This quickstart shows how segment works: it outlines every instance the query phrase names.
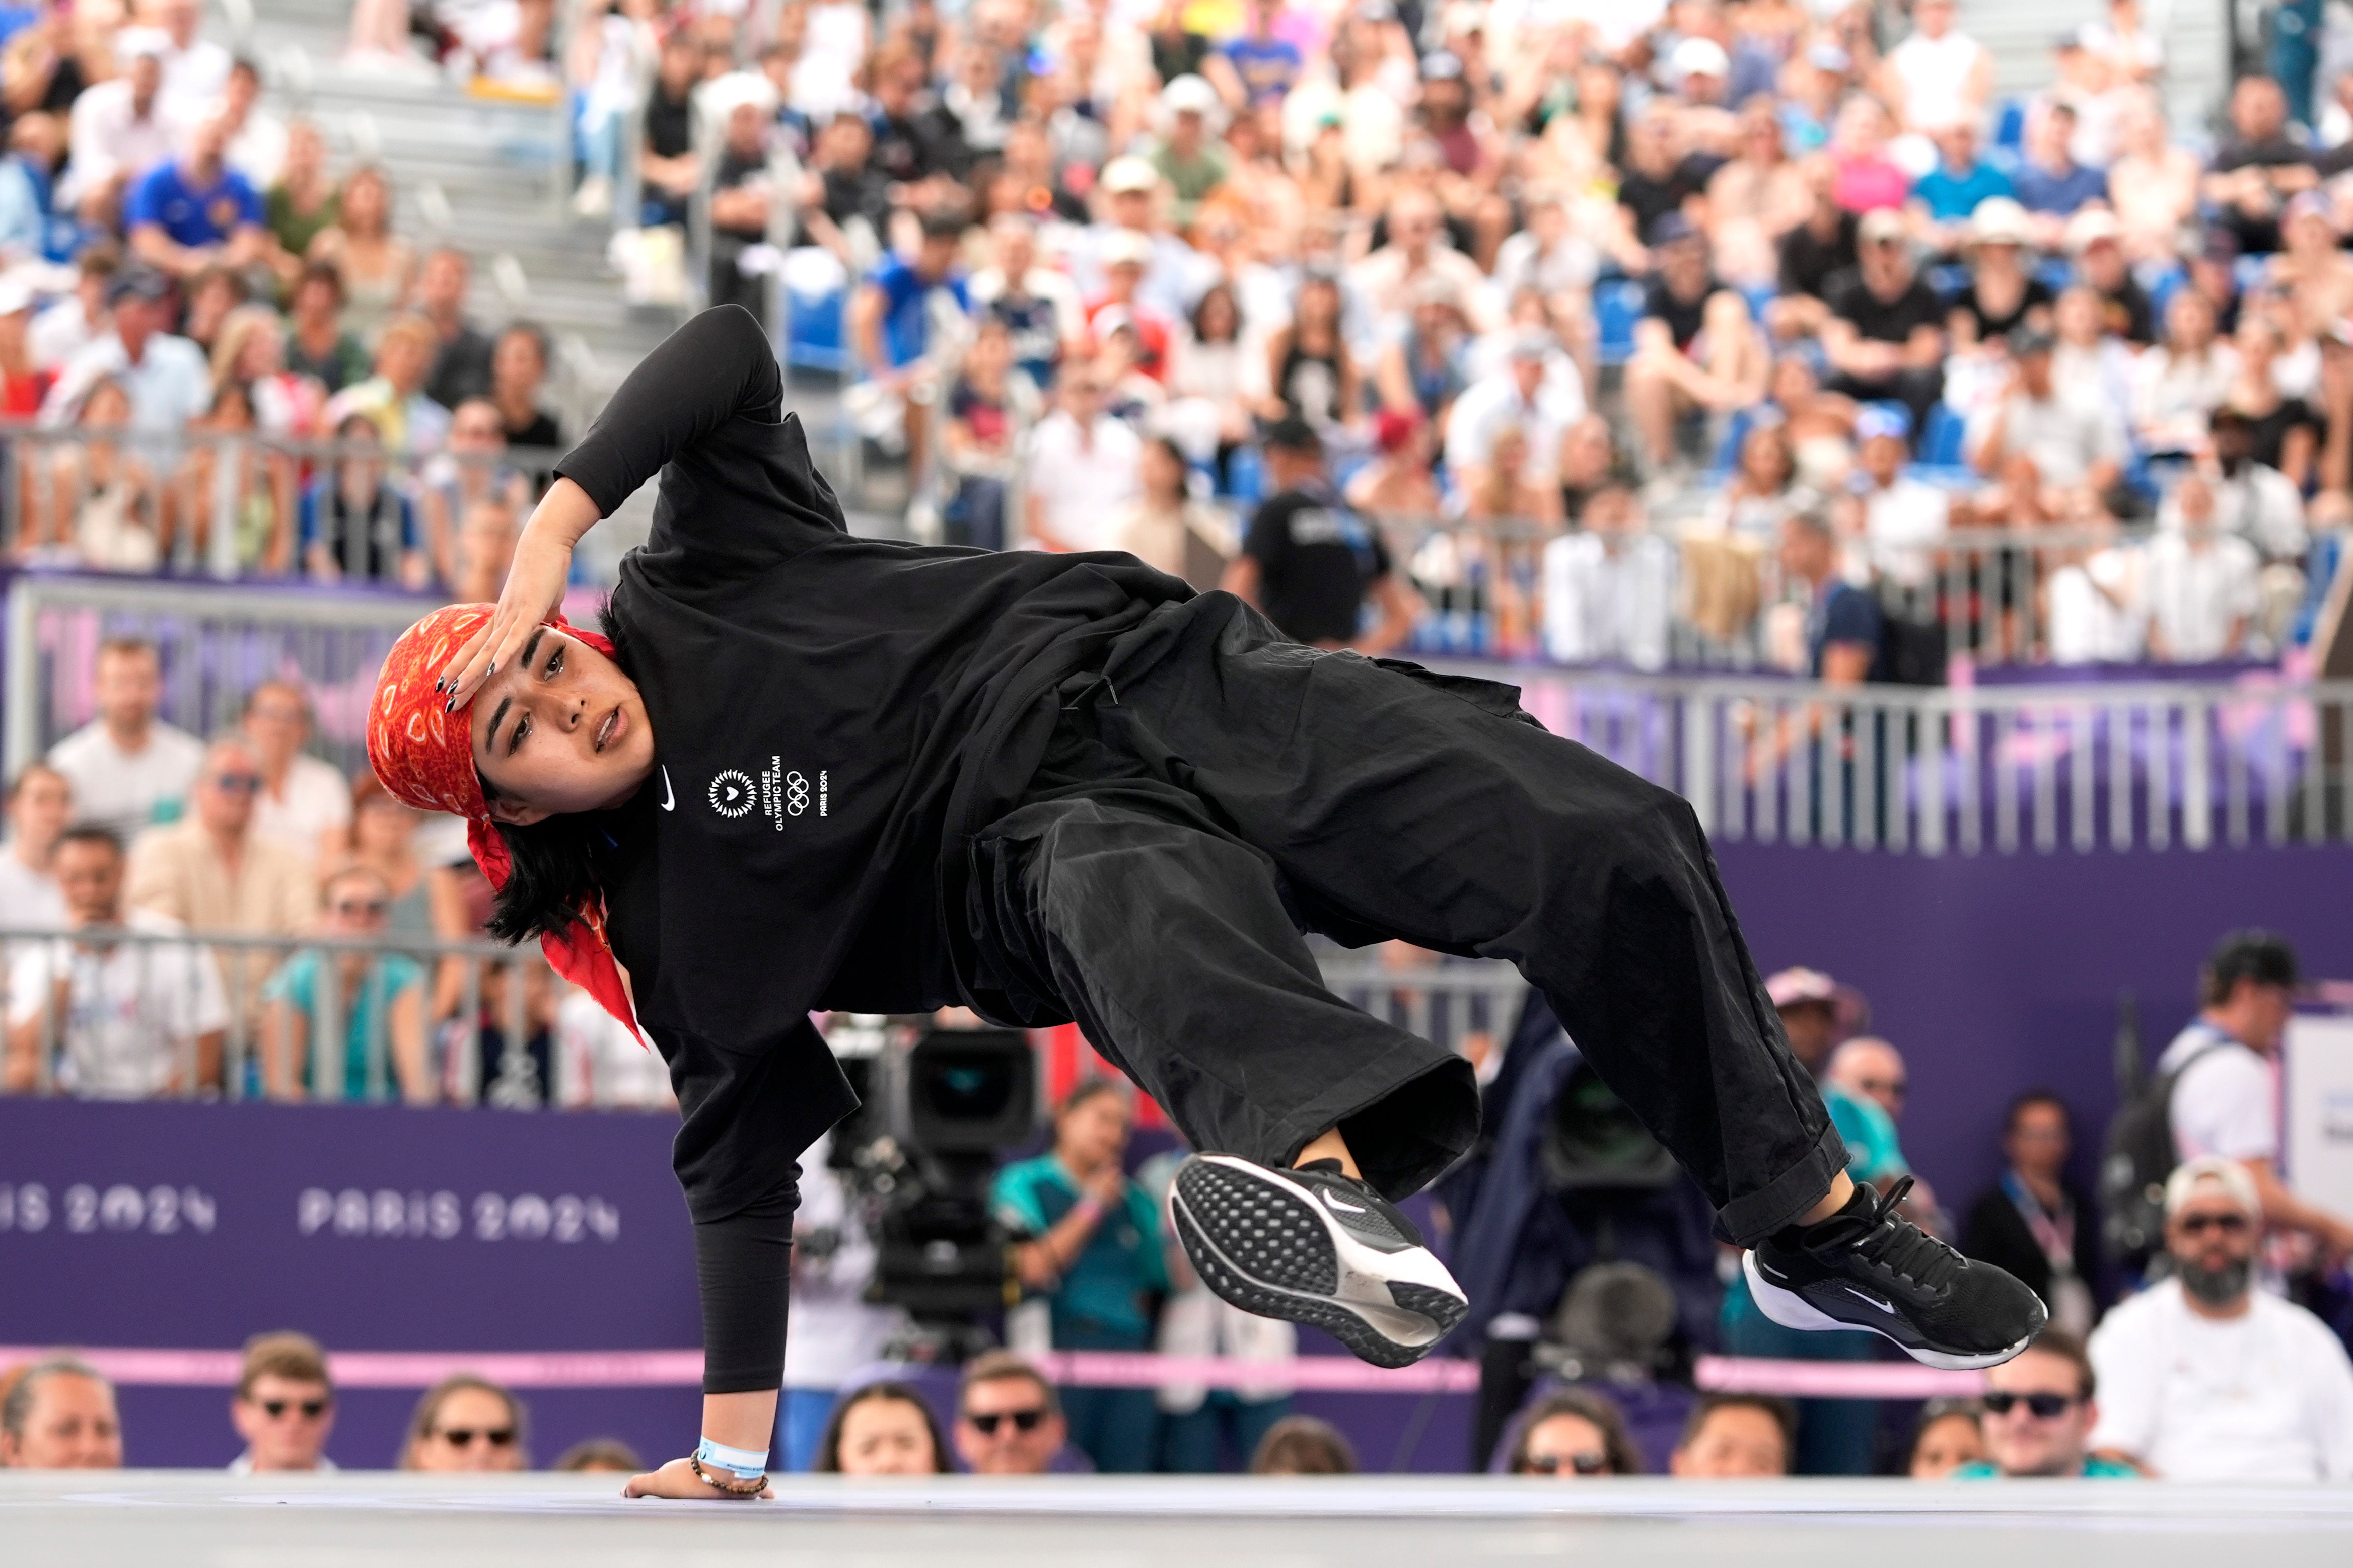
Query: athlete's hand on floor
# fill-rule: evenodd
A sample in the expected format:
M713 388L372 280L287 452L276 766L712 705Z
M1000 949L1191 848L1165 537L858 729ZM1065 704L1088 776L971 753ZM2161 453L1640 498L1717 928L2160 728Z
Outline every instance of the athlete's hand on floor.
M755 1500L744 1494L731 1493L711 1486L696 1476L688 1458L681 1458L670 1462L652 1472L632 1476L624 1491L625 1498L651 1497L684 1500L717 1500L748 1501ZM765 1487L756 1496L761 1499L774 1498L773 1489Z
M467 703L495 669L514 660L532 631L559 607L568 582L574 548L581 535L599 519L596 505L575 481L559 477L520 534L503 589L490 625L459 648L441 673L440 685L453 709Z

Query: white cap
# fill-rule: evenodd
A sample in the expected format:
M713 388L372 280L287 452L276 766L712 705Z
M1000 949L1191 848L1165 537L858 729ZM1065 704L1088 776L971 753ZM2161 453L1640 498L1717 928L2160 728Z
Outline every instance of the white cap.
M2202 1156L2181 1163L2171 1173L2165 1187L2165 1212L2169 1219L2195 1197L2217 1191L2242 1209L2251 1219L2261 1220L2262 1201L2253 1179L2240 1162L2217 1156Z
M1130 154L1113 159L1103 167L1100 179L1101 185L1108 194L1155 191L1159 184L1159 174L1146 159Z
M1122 228L1106 237L1098 252L1101 264L1106 268L1125 264L1148 266L1153 257L1153 246L1148 237L1136 231Z
M2026 245L2031 237L2029 216L2022 205L2010 197L1992 196L1982 200L1974 210L1970 222L1969 240L1973 243L1988 243Z
M1220 102L1216 89L1207 79L1197 74L1188 73L1176 76L1166 85L1161 95L1162 105L1172 113L1190 112L1209 115L1218 109Z
M1723 47L1709 38L1692 37L1685 38L1676 46L1670 58L1671 69L1679 77L1695 74L1720 78L1728 76L1730 59Z
M35 302L35 295L31 287L22 279L11 277L0 277L0 316L11 315L31 309Z

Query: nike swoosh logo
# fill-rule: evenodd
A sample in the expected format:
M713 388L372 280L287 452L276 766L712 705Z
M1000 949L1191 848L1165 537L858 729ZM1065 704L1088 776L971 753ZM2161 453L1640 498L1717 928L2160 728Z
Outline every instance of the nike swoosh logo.
M1789 1277L1759 1258L1757 1263L1760 1272L1776 1281L1787 1282Z
M1892 1303L1879 1299L1851 1286L1845 1286L1848 1292L1859 1300L1890 1315L1894 1315L1896 1310Z
M662 809L667 812L674 811L674 795L665 765L661 770L665 786L665 800L662 804Z
M1327 1207L1338 1212L1356 1214L1368 1212L1365 1206L1352 1204L1339 1198L1328 1190L1323 1190L1321 1194L1322 1199Z

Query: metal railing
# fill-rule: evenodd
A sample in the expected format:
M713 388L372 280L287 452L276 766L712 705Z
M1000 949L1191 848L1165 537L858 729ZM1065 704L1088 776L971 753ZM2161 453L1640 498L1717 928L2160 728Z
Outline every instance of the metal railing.
M2277 680L2021 683L1924 689L1708 676L1642 676L1461 665L1460 671L1519 679L1523 705L1553 732L1576 740L1691 801L1705 828L1717 839L1946 854L2230 847L2353 842L2346 793L2353 724L2353 681L2291 685Z
M486 1105L505 1109L666 1103L659 1061L599 1012L586 1030L558 1026L564 991L535 946L514 948L480 942L175 931L110 927L61 931L0 927L7 984L45 980L34 996L8 995L0 1083L8 1092L114 1098L185 1098Z

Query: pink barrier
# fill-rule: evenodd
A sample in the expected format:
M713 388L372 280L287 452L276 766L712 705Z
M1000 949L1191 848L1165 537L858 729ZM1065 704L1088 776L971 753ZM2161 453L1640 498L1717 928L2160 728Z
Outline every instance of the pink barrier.
M1284 1365L1220 1357L1174 1357L1145 1352L1063 1352L1038 1358L1042 1371L1057 1384L1077 1386L1155 1387L1181 1384L1225 1388L1285 1384L1301 1391L1380 1394L1469 1394L1479 1387L1478 1364L1447 1357L1399 1369L1381 1369L1342 1356L1305 1356ZM474 1373L516 1389L695 1386L702 1381L702 1359L700 1350L522 1352L343 1352L329 1357L335 1382L347 1388L424 1388L459 1372ZM1695 1380L1702 1390L1832 1398L1913 1399L1972 1396L1984 1389L1983 1373L1941 1371L1907 1363L1828 1363L1705 1355L1695 1363ZM236 1351L89 1348L76 1352L116 1383L132 1385L228 1387L236 1383L241 1359ZM48 1354L40 1347L0 1346L0 1367Z

